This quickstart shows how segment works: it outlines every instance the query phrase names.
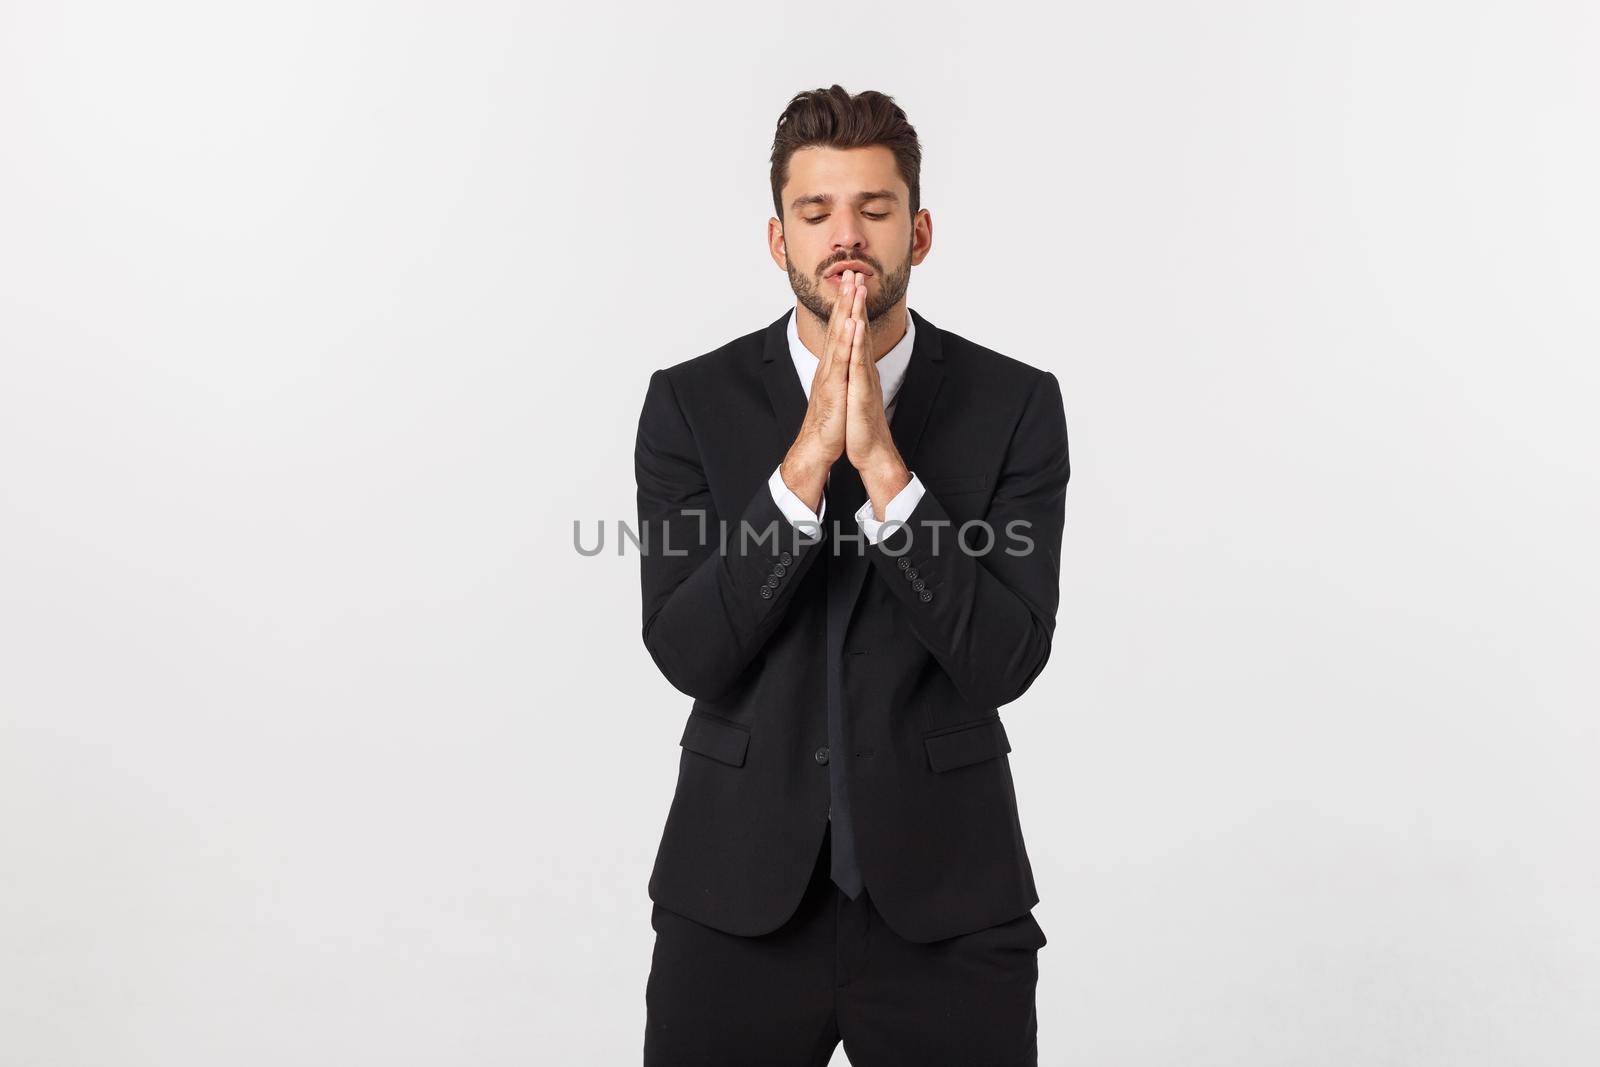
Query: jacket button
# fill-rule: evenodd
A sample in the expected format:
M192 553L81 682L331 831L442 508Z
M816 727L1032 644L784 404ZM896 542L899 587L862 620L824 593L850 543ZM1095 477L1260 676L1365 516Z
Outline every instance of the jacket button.
M785 551L780 554L779 562L786 565L792 562L793 557L789 552Z
M780 563L774 566L772 574L781 578L786 573L787 569L786 564Z
M919 573L914 567L905 571L905 577L910 580L915 580L919 577Z
M766 586L769 588L774 589L778 587L779 583L779 578L774 575L769 575L766 580Z
M897 566L902 570L907 570L911 565L909 559L903 556L897 560Z
M765 599L769 599L773 596L771 588L766 586L762 586L759 591L762 598Z
M920 593L925 591L926 582L920 578L912 581L912 587Z
M928 602L933 599L933 595L931 591L925 589L920 591L919 597L922 602Z
M817 763L825 766L829 760L829 750L827 746L822 746L817 749L814 754L814 758Z

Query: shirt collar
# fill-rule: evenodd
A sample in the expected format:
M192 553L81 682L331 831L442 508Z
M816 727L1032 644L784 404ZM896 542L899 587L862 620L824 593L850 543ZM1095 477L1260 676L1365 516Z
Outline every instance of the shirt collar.
M900 341L886 354L875 362L882 388L884 405L886 409L894 400L907 372L914 343L915 324L908 309L906 316L906 329ZM790 354L808 401L810 397L812 381L820 361L799 339L796 321L799 312L798 307L789 317L787 332Z

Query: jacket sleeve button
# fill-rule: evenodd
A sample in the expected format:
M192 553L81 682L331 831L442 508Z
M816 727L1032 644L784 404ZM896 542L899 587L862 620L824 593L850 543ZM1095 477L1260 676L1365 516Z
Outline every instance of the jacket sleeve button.
M933 595L930 590L922 589L919 594L919 599L923 602L928 602L933 599Z

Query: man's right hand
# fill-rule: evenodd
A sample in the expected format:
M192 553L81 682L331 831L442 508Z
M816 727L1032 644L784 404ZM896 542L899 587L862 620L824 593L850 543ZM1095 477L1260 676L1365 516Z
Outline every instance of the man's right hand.
M865 289L857 272L846 270L841 277L839 291L827 324L824 351L814 376L807 411L797 436L782 463L781 477L790 490L815 513L820 507L828 475L834 463L844 453L848 379L854 328L865 328L857 324L858 317L864 323L864 310L855 306L864 303Z

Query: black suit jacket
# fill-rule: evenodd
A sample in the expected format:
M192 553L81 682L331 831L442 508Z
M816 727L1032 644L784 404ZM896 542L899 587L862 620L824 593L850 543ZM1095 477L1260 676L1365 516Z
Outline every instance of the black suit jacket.
M797 532L774 503L766 481L795 439L807 405L785 338L789 311L765 328L651 375L639 422L635 457L641 545L644 644L669 683L693 700L682 736L678 780L649 884L649 896L663 907L732 934L772 932L794 913L809 878L829 816L829 773L817 751L827 744L825 672L827 552L857 553L841 647L853 826L864 883L885 920L905 940L927 942L984 928L1022 915L1039 900L1021 831L1000 708L1024 694L1049 658L1059 595L1059 560L1069 462L1063 401L1055 376L940 329L914 311L916 339L891 424L892 438L926 490L906 526L873 545L834 539L832 523L855 523L829 505L820 541ZM958 546L957 528L975 518L988 522L992 542L975 526Z

